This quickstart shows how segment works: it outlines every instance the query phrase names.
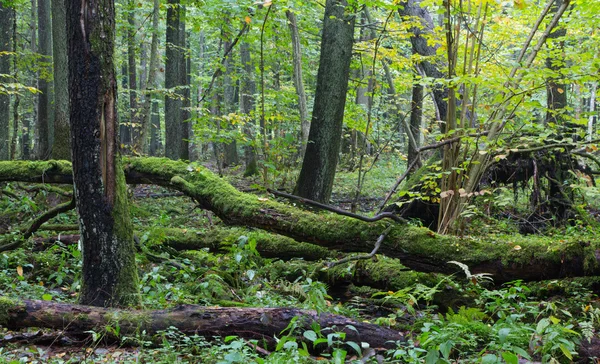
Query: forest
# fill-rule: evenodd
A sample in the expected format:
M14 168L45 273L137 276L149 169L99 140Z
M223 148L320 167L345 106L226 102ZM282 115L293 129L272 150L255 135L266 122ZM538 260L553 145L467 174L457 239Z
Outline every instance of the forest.
M599 79L600 75L600 1L594 0L36 0L0 0L0 364L25 363L508 363L600 363L600 191L595 179L600 173Z

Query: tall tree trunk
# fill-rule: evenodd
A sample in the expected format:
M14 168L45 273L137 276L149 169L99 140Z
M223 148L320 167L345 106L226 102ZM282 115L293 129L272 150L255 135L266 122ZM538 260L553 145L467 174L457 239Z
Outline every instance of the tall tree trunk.
M39 159L47 159L51 156L50 134L50 102L51 98L50 96L51 86L46 75L47 72L39 72L38 87L40 91L38 95L37 114L37 135L38 139L36 145L36 157ZM51 19L50 0L38 0L38 25L39 53L43 62L50 62L52 54Z
M588 121L587 130L587 140L592 142L594 133L594 122L596 118L595 112L596 100L596 95L598 83L594 82L591 86L589 106L589 110L590 114Z
M23 118L22 137L22 141L21 145L22 149L22 159L28 160L32 158L32 149L31 145L32 139L31 135L32 133L32 126L36 124L37 105L36 103L37 97L32 96L33 104L31 114ZM31 0L30 38L30 49L32 53L37 53L37 4L36 0ZM34 73L31 83L31 87L38 88L37 78ZM35 132L34 134L33 141L35 141Z
M295 189L295 194L320 202L328 202L331 195L340 146L344 111L352 52L354 27L354 15L347 15L354 12L346 10L348 4L346 0L327 0L326 4L317 83L314 106L308 144L299 177Z
M411 165L416 160L413 170L414 171L421 167L420 155L416 152L420 145L420 134L422 118L423 101L424 97L423 86L418 83L413 83L411 104L410 123L410 131L414 142L409 142L408 147L408 153L407 166Z
M224 41L223 46L223 52L229 52L225 59L224 64L225 71L223 75L223 103L224 103L222 111L223 115L227 115L236 111L237 107L236 102L236 90L235 81L233 80L234 70L233 52L229 51L232 46L232 35L228 28L230 27L229 21L225 21L223 28L223 37ZM231 166L239 163L239 158L237 150L237 143L235 139L231 139L223 145L224 156L223 161L224 166ZM236 127L227 122L226 125L222 125L223 128L229 132L231 131ZM229 14L225 14L225 18L229 18Z
M180 0L168 0L166 34L166 53L165 76L165 87L169 93L176 94L172 98L168 93L165 97L165 157L175 160L179 159L183 144L181 118L182 111L181 90L175 88L181 86L181 47L180 25L181 9Z
M131 126L131 140L134 142L132 148L137 150L136 142L139 140L138 110L137 87L137 74L136 53L137 47L135 33L136 35L136 27L135 14L137 1L129 0L127 7L127 20L128 24L127 33L128 84L129 92L129 122Z
M20 121L19 107L20 101L20 95L17 93L14 98L13 107L13 128L11 140L10 153L10 159L12 160L16 159L17 151L18 129L19 131ZM17 33L17 16L16 11L13 17L12 36L13 38L12 43L12 47L13 53L17 53L18 48ZM18 77L19 73L18 66L18 61L17 57L13 57L13 76L14 82L18 82Z
M298 107L301 125L301 139L300 158L303 159L305 154L310 128L310 122L308 114L306 93L304 87L303 81L302 58L301 48L296 16L292 11L288 10L286 12L286 16L288 20L288 26L290 31L292 47L293 63L294 67L293 72L293 76L294 84L298 98Z
M159 30L160 8L160 0L154 0L152 30L152 37L150 51L150 61L143 105L140 118L141 126L141 131L139 134L139 140L134 144L138 147L137 152L142 153L146 150L146 146L148 137L148 132L151 128L152 118L150 110L151 108L153 96L153 92L157 86L156 83L156 76L158 68L158 42ZM155 142L153 150L149 153L155 156L157 145Z
M52 149L52 159L71 160L71 149L69 123L69 105L68 82L67 46L66 25L66 0L52 0L52 19L53 51L54 83L54 141Z
M150 118L150 128L151 126L150 135L150 141L149 154L152 156L157 156L161 154L161 148L160 139L161 130L160 119L159 106L158 101L152 101L152 110Z
M83 260L80 299L81 303L97 306L122 306L140 303L134 243L124 176L118 155L116 105L116 82L113 59L115 26L114 9L114 0L83 0L79 1L68 1L67 14L69 69L70 115L73 154L73 172L82 245Z
M10 75L11 63L11 58L7 53L12 51L13 26L15 14L14 9L0 2L0 52L8 52L0 56L0 74L5 75ZM10 156L9 153L9 134L10 96L5 93L0 94L0 160L8 160ZM13 82L7 77L0 77L0 82L5 83Z
M547 99L547 110L544 123L556 125L560 134L565 137L572 136L575 141L578 137L574 124L568 123L564 115L568 106L567 95L567 85L557 80L560 76L565 66L564 45L564 39L566 32L566 27L558 27L548 35L548 45L551 55L546 58L546 66L555 76L548 79L546 83ZM572 179L570 171L563 169L561 162L568 157L565 152L558 152L553 157L554 168L547 172L549 185L547 203L539 206L538 213L544 213L547 207L551 214L556 217L558 221L565 221L572 217L572 202L568 197L573 191L565 181ZM563 0L556 0L554 6L554 12L563 4Z
M248 144L244 146L244 153L245 167L244 176L252 176L258 174L257 155L256 149L253 143L254 139L254 135L253 130L257 124L254 116L255 102L256 84L254 80L254 65L251 58L250 47L247 42L243 42L240 46L240 55L241 61L244 71L241 82L240 99L240 107L241 111L246 117L246 121L244 125L244 133L248 140Z
M131 123L124 120L124 115L120 114L119 117L119 138L122 145L126 147L131 145L132 141L131 136L132 136L131 127ZM128 71L127 62L123 62L121 65L121 84L123 90L128 89ZM126 100L123 104L122 108L127 108L129 100ZM124 43L127 41L124 37Z
M191 59L188 55L187 49L189 49L188 42L188 37L186 31L186 25L185 21L186 17L186 9L182 6L181 10L180 33L180 44L179 57L180 67L179 82L183 89L181 93L182 97L181 103L182 107L179 121L181 133L181 141L179 154L179 158L183 160L189 160L189 145L190 125L189 120L191 117L190 111L191 103L190 97L191 95L190 91L191 75L190 71L191 65Z
M416 17L420 19L423 26L411 28L411 33L410 40L413 53L426 57L432 58L436 55L438 46L432 46L428 43L429 35L434 31L434 23L432 18L427 9L421 6L421 0L409 0L401 4L398 11L401 17ZM433 94L438 116L441 120L445 120L447 113L447 105L448 91L447 87L439 84L433 85ZM441 80L445 78L441 70L447 66L424 60L419 65L427 77ZM442 134L445 132L445 124L441 123Z

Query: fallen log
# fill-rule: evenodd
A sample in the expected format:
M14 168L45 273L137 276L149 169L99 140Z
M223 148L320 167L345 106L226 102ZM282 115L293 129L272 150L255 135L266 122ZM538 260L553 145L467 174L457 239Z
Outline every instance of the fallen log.
M433 274L415 272L402 265L398 260L381 256L372 259L355 262L352 270L348 270L347 265L326 269L326 264L314 263L318 260L335 260L339 258L339 253L311 244L295 242L288 238L282 236L261 231L253 231L246 229L214 226L210 230L204 231L187 229L159 228L146 232L138 232L137 236L146 236L148 249L157 253L164 246L180 251L208 249L212 252L227 253L240 236L245 236L249 239L255 239L257 243L256 248L263 258L277 258L283 260L272 262L269 268L270 279L284 278L291 281L308 274L332 286L350 283L357 285L366 285L383 290L399 290L417 283L433 286L442 278ZM71 234L42 238L34 238L33 251L45 249L59 241L66 245L77 244L80 238L79 234ZM304 258L301 260L287 261L294 258Z
M0 326L13 330L34 327L61 330L70 335L79 336L86 336L88 331L103 332L105 327L118 324L120 336L135 335L145 331L146 335L152 335L175 326L184 334L195 334L208 337L235 335L243 338L264 340L273 346L276 336L280 337L292 320L297 320L294 325L298 328L292 333L284 333L302 339L304 330L310 330L312 322L319 324L321 329L330 328L335 332L346 332L346 341L352 341L356 343L366 342L373 348L395 348L395 342L404 339L400 332L373 324L353 320L343 316L293 308L217 308L194 305L181 305L167 310L129 310L104 308L47 301L27 300L18 301L0 297Z
M144 236L146 243L150 249L167 246L178 251L208 249L212 252L228 252L239 238L243 236L256 242L256 249L264 258L277 258L285 260L296 258L301 258L311 261L328 258L335 253L328 249L312 244L297 242L287 237L266 232L233 227L220 227L214 226L207 230L202 230L167 228L158 228L145 232L135 232L138 237ZM67 234L45 238L34 238L34 250L41 250L59 241L67 245L77 244L80 238L79 234Z
M484 243L478 238L438 235L428 229L402 224L393 223L392 228L381 245L379 253L400 260L405 266L418 271L428 272L455 273L459 268L448 261L459 261L469 266L471 273L491 273L496 283L517 280L538 280L580 276L600 275L600 241L572 238L560 240L547 237L512 235L488 237ZM301 210L263 197L242 193L204 167L179 161L156 158L132 158L123 160L128 183L152 183L176 189L196 200L203 208L211 210L227 224L256 227L320 246L345 252L370 252L376 240L391 223L386 221L366 222L330 213L317 213ZM0 162L0 181L15 180L24 180L29 182L56 181L64 182L71 175L66 161L20 162Z

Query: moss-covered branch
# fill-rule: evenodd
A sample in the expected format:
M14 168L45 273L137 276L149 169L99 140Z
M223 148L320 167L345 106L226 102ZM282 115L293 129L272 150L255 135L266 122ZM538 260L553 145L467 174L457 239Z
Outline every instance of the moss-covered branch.
M579 239L559 240L547 237L513 235L490 237L483 241L475 238L438 235L427 229L403 224L394 224L380 248L379 253L391 257L400 259L404 265L417 271L449 273L457 272L457 267L446 262L453 260L467 264L473 273L491 273L497 283L518 279L529 280L549 279L572 276L600 275L600 242ZM390 222L381 221L370 223L326 212L316 213L306 211L254 195L242 193L207 169L199 165L157 158L134 158L125 160L124 166L129 183L153 183L180 190L200 203L202 207L212 211L228 224L259 228L290 237L294 239L345 252L370 252L375 242ZM32 180L42 169L48 180L53 170L51 166L62 165L67 162L34 162L37 169L27 167L25 162L21 162L19 178L10 176L12 169L5 166L15 162L0 162L0 180ZM64 173L64 170L55 168L56 173Z

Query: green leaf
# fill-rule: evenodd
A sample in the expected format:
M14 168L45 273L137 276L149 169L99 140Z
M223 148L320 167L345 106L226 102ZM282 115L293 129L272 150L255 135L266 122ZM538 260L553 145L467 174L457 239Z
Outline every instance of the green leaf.
M487 354L483 356L482 359L481 363L484 364L494 364L498 363L499 360L497 356L493 354Z
M52 300L53 296L50 294L44 294L42 297L42 298L44 301L48 301Z
M574 359L570 351L565 345L566 344L560 344L559 346L561 350L565 356L566 357L570 360Z
M543 334L546 328L550 325L550 322L546 317L538 322L536 329L536 333L541 334Z
M425 358L425 363L428 364L437 364L438 360L440 359L439 355L439 351L435 349L430 349L427 354Z
M447 341L443 343L441 343L439 349L441 353L444 358L445 359L449 359L449 357L451 350L454 345L455 344L451 341Z
M518 356L513 353L509 352L503 352L502 355L503 359L505 360L507 364L518 364L519 362Z
M502 328L504 329L500 329L498 333L499 337L499 340L501 344L505 343L511 330L510 328Z
M306 339L312 342L316 342L314 341L317 340L317 335L315 331L311 330L308 330L304 332L303 335Z
M358 352L358 355L362 355L362 351L360 346L356 343L352 341L348 341L348 342L344 343L349 346L353 349L354 349L357 354Z
M524 358L528 360L531 360L531 356L523 349L519 347L512 347L512 350L519 355L520 355Z

